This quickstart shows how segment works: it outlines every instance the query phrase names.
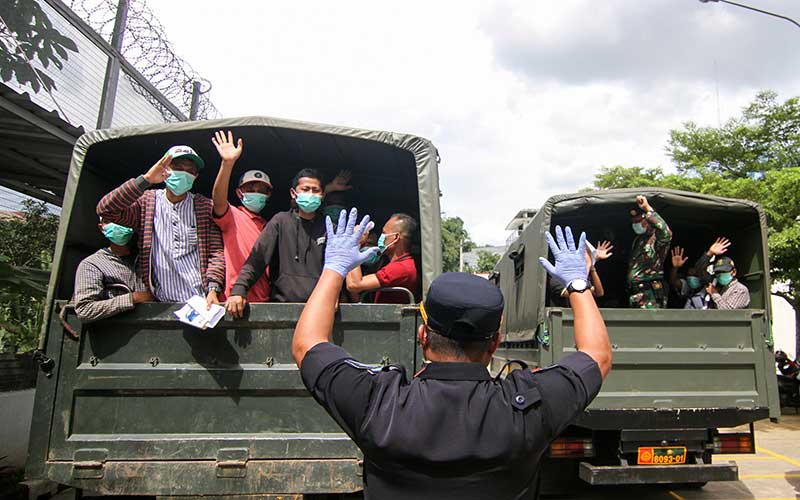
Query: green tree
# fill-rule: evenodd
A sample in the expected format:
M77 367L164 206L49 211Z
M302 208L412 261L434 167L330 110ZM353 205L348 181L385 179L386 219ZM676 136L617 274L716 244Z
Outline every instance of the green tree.
M44 305L59 219L56 215L49 213L44 202L25 200L20 215L8 215L0 219L0 349L4 346L13 346L22 351L30 350L36 347L39 332L43 319Z
M464 221L459 217L444 217L442 220L442 240L443 268L444 272L453 272L459 270L460 258L460 253L459 246L465 252L471 251L475 246L464 226Z
M800 353L800 196L800 121L800 101L796 96L780 104L774 92L766 91L758 94L753 102L743 109L741 116L731 119L721 127L699 127L693 123L686 123L682 129L671 131L667 149L677 168L677 174L667 174L660 168L622 167L602 168L595 178L594 187L598 189L657 186L728 197L749 199L763 205L767 214L768 224L771 276L782 288L773 292L788 302L794 308L797 327L796 334L796 349Z
M485 250L479 250L477 254L478 259L477 264L476 272L481 273L491 273L501 256L499 254Z
M43 71L32 67L29 61L38 60L44 68L48 68L51 63L59 69L63 68L63 61L68 60L69 52L79 52L75 42L61 33L56 29L38 2L31 0L3 0L0 4L0 66L0 77L4 81L10 81L13 77L20 85L30 85L36 93L44 86L47 91L56 88L54 80Z

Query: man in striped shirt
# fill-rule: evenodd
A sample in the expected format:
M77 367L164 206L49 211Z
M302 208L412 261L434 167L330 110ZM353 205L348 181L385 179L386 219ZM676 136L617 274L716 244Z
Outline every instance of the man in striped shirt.
M205 295L209 305L220 302L225 278L225 265L221 232L212 219L212 201L206 197L189 192L205 162L188 146L174 146L142 176L129 180L100 200L96 212L105 220L133 228L139 235L139 273L158 301L166 302L183 302L195 295ZM162 182L166 183L166 189L149 190L151 186Z
M134 271L134 252L129 244L134 229L112 223L105 223L101 220L98 226L110 243L108 247L99 250L82 261L77 268L73 301L78 318L84 323L103 319L134 308L137 303L153 301L154 298Z

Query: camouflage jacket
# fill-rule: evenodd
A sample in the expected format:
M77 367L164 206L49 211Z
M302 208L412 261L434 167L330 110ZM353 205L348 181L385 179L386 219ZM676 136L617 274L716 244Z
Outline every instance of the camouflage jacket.
M629 261L627 279L629 284L663 279L663 273L664 263L668 255L672 234L670 228L660 215L653 211L646 219L651 227L647 233L638 235L634 241Z

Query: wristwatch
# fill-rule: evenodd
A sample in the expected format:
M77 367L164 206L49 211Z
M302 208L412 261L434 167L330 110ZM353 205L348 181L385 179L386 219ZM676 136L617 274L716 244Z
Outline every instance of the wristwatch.
M579 278L573 280L568 283L566 289L569 294L574 292L581 293L589 289L589 284L587 280Z
M209 292L213 291L214 292L218 293L222 292L222 289L219 285L215 284L209 284L208 287Z

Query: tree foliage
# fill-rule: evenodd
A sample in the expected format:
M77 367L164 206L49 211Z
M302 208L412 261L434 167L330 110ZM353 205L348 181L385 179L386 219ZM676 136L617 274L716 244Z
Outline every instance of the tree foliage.
M465 252L471 251L475 246L464 226L464 221L459 217L444 217L442 220L442 240L443 272L453 272L459 270L460 256L459 246Z
M38 2L31 0L3 0L0 4L0 16L6 24L0 23L0 77L4 81L15 79L20 85L30 85L36 93L43 87L48 91L56 88L55 81L42 70L33 68L29 61L37 60L46 69L52 64L60 70L63 66L63 62L68 60L69 52L79 52L74 41L64 35L56 29Z
M22 351L35 348L43 318L43 314L48 282L59 219L56 215L49 213L44 202L28 200L22 202L23 209L19 216L9 215L0 220L0 347L13 346Z
M476 271L478 273L491 273L498 261L502 256L498 254L487 250L479 250L477 254L478 260L477 258Z
M767 212L771 274L774 280L785 286L775 293L785 299L795 310L796 317L800 320L800 195L800 98L794 97L780 103L775 92L765 91L758 94L753 102L743 109L741 116L731 119L721 127L699 127L693 123L686 123L682 129L671 131L667 149L677 168L677 174L666 173L660 168L629 167L617 166L603 169L595 176L594 187L600 189L659 186L720 196L747 199L760 203ZM800 333L796 342L800 348Z

